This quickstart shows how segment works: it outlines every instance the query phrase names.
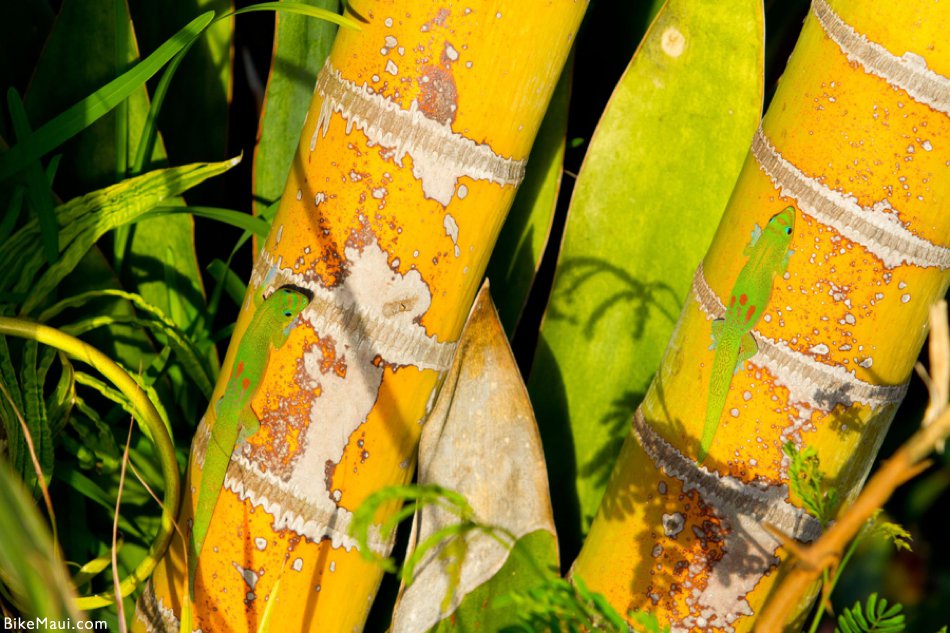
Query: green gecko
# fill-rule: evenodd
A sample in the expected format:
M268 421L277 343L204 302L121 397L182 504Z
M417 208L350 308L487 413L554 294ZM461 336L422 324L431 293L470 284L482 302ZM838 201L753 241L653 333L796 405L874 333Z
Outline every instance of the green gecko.
M194 597L194 581L199 557L235 446L243 440L255 434L261 425L251 406L251 402L265 375L272 351L280 348L288 338L292 326L297 317L309 303L309 297L299 290L289 287L281 287L264 300L257 309L239 344L224 393L215 405L209 438L202 467L197 502L191 535L191 550L189 558L189 585L192 601Z
M724 319L716 319L712 324L713 343L710 348L715 350L708 395L706 415L697 463L703 462L712 444L725 404L733 375L739 371L744 361L752 357L759 350L751 332L763 313L771 295L774 278L785 272L792 251L788 250L795 224L795 208L790 206L771 217L764 230L755 224L751 240L744 250L748 260L740 272L734 285Z

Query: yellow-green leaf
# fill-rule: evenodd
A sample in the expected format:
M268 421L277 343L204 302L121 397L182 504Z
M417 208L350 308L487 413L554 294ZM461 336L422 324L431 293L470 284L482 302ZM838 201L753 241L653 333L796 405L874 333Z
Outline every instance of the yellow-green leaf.
M329 22L290 12L276 12L275 47L268 78L253 166L253 201L255 214L259 214L269 204L279 198L283 190L311 98L315 79L327 56L338 26ZM306 0L309 5L335 12L339 10L339 0Z
M590 525L630 419L660 361L694 271L710 241L732 189L760 115L763 87L763 3L753 0L725 4L711 0L671 0L662 8L615 90L593 138L574 191L553 287L529 383L550 461L560 464L551 483L560 501L559 532L571 544Z

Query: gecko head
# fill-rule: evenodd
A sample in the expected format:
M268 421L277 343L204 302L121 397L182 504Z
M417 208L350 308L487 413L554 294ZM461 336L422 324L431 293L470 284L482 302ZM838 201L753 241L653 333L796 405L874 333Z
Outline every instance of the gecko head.
M789 240L793 232L795 221L795 207L789 206L771 217L766 226L766 231Z
M277 307L279 311L279 319L286 325L292 323L296 318L306 307L310 302L312 296L310 292L302 288L294 286L282 286L273 293L272 297L277 303Z

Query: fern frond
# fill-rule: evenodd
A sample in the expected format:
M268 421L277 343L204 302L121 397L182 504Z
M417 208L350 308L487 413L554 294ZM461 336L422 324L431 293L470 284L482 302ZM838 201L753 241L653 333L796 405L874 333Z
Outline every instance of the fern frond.
M845 608L841 615L839 615L835 633L899 633L904 630L905 622L902 605L898 603L888 606L888 601L883 598L879 599L877 593L872 593L864 605L857 601L851 608Z

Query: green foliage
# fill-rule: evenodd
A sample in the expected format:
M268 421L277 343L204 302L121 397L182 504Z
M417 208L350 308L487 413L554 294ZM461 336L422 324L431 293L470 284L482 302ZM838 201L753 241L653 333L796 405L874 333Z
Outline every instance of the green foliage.
M881 521L877 513L872 520L871 526L868 530L868 536L872 536L884 539L892 544L897 551L912 551L911 542L913 540L910 533L901 525L890 521Z
M789 480L791 488L801 501L805 508L825 526L833 519L838 504L837 489L825 487L817 453L813 447L809 446L800 451L793 442L788 441L783 447L783 451L790 458L789 471Z
M482 532L501 542L508 543L514 540L505 530L475 521L474 512L465 497L456 492L435 484L420 485L388 486L373 493L354 511L350 531L359 542L361 555L366 559L378 563L388 572L398 572L407 585L412 583L416 566L431 552L440 547L445 548L452 540L464 540L471 532ZM371 528L378 525L382 538L387 539L391 537L399 523L412 517L417 510L427 506L436 507L457 518L458 522L436 531L416 547L399 569L392 558L383 557L373 552L369 542ZM376 523L375 518L382 508L400 507L399 511L386 517L382 523ZM444 556L451 558L460 555L464 558L465 546L456 544Z
M192 3L130 0L134 24L122 2L19 0L4 10L0 47L6 58L25 61L0 68L8 114L0 123L0 315L26 314L97 345L129 372L157 407L181 471L192 435L219 371L215 344L233 328L223 294L239 306L247 289L240 273L241 243L267 233L297 140L316 69L323 63L336 27L296 16L318 16L354 29L358 23L322 11L338 7L335 0L269 3L247 7L236 13L282 10L254 165L253 201L210 202L191 187L229 169L231 162L180 165L182 155L201 162L223 156L233 74L233 19L203 9L227 7L229 0L196 0ZM577 185L532 383L549 447L573 435L575 452L558 453L578 465L555 472L567 481L556 493L578 490L583 526L595 507L633 410L659 361L688 280L712 233L747 145L742 134L758 114L761 91L757 8L670 2L656 29L672 17L689 34L689 68L657 90L644 64L654 58L648 42L619 85L592 143ZM11 477L0 463L0 599L27 612L53 616L70 611L71 590L58 553L28 493L38 494L37 478L18 417L22 417L54 496L62 549L69 560L84 562L72 583L84 593L111 589L111 574L125 575L142 561L162 521L145 485L160 492L168 483L147 433L135 435L129 458L144 480L127 479L118 523L124 538L117 569L112 571L108 545L121 463L118 438L135 406L120 390L47 346L0 337L0 453L16 472ZM384 532L425 505L437 505L458 519L416 547L399 572L410 584L422 559L435 553L451 582L441 605L447 611L461 577L470 535L486 534L511 548L501 571L462 599L454 623L482 622L481 630L630 630L623 617L581 581L556 579L557 541L543 529L519 538L477 522L465 498L438 487L404 487L386 490L359 509L353 519L366 555L369 524L384 505L403 506ZM529 163L528 174L491 264L508 333L512 334L548 238L565 155L586 142L564 143L565 133L590 138L590 130L566 130L571 73L565 72ZM790 449L792 488L808 510L828 523L839 500L822 479L815 451ZM198 253L211 278L206 299L195 249L193 215L245 230L230 256ZM884 631L903 613L874 596L842 613L839 631ZM896 523L878 522L867 531L909 550L909 533ZM627 613L634 631L665 631L652 614ZM253 203L259 219L237 211ZM741 41L745 54L727 47Z
M722 3L670 1L663 6L615 89L592 138L573 191L553 285L528 383L545 444L548 462L573 463L576 469L552 473L552 487L565 501L576 497L578 517L563 516L569 507L560 508L558 531L562 537L585 532L594 516L633 413L657 369L696 268L708 246L731 193L760 116L763 89L762 70L763 7L761 2ZM675 28L690 42L672 64L661 43L666 28Z
M0 515L0 552L0 588L5 598L14 600L23 613L29 617L45 616L55 619L80 619L73 603L74 595L59 550L44 521L18 477L10 471L6 464L0 461L0 507L4 508Z
M511 633L550 632L554 633L567 632L571 633L594 630L620 633L633 630L637 633L669 633L669 627L662 627L655 615L643 612L628 612L629 623L613 608L601 594L589 590L581 578L574 576L570 581L557 578L523 591L515 592L506 599L515 607L520 619L519 623L504 630Z
M521 621L519 625L508 630L528 633L533 631L578 632L590 629L619 632L627 630L626 623L622 616L600 595L590 591L580 578L575 577L572 582L558 578L525 591L512 593L510 599L520 616Z
M898 633L904 630L905 618L902 604L894 604L889 607L886 599L878 599L877 593L872 593L864 604L857 602L850 608L846 608L838 618L836 633Z
M292 140L300 137L313 89L313 80L329 53L337 28L334 24L319 20L313 20L304 15L288 13L278 17L275 32L275 46L266 88L266 97L260 119L258 135L259 140L255 148L252 190L254 212L259 215L269 204L278 199L283 191L297 146ZM338 0L308 0L308 4L328 11L337 11L340 4Z
M213 12L208 12L194 19L154 52L131 70L110 82L36 130L27 138L22 140L0 156L0 181L7 178L54 149L112 110L142 85L176 55L197 38L213 19Z

